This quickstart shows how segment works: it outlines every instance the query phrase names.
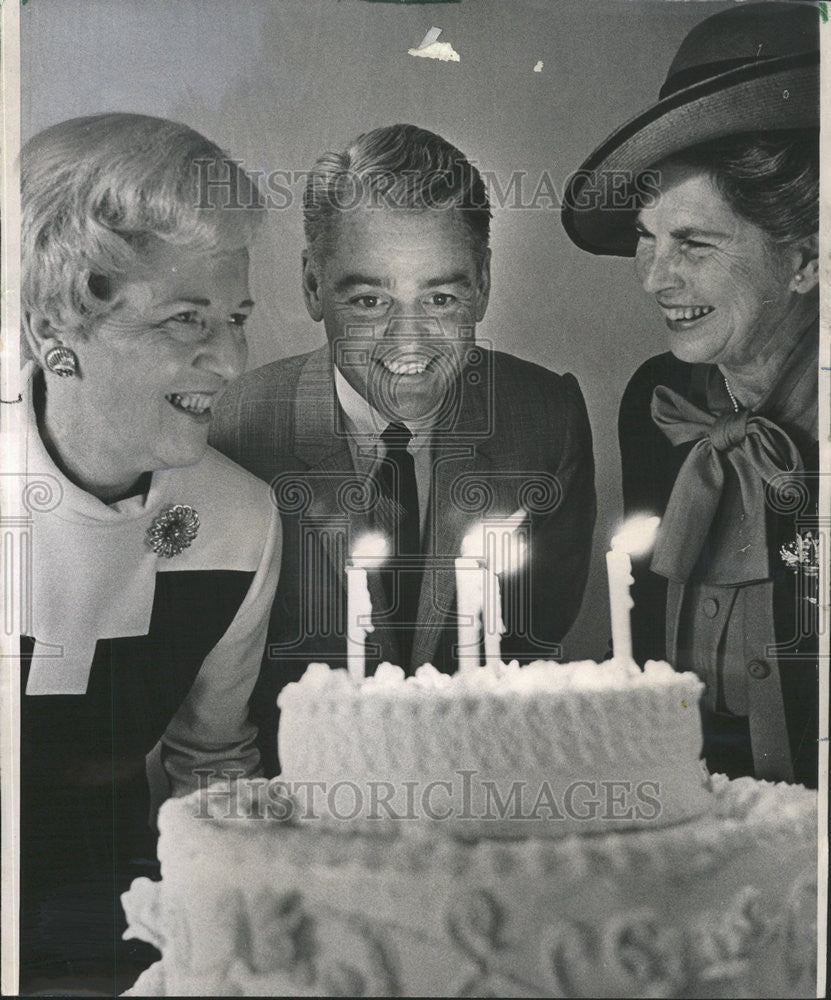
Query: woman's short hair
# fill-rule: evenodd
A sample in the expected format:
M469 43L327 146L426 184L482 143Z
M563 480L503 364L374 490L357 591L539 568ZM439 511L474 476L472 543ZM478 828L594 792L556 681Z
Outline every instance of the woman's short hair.
M123 113L111 113L69 120L45 129L26 143L21 154L22 227L21 234L23 312L38 312L59 328L80 329L93 318L106 314L112 306L107 297L108 279L122 273L153 238L206 254L243 248L251 242L261 217L261 196L254 181L214 143L185 125L155 117Z
M359 135L342 153L326 152L316 162L307 180L304 196L304 225L308 251L318 263L333 245L337 215L361 206L411 210L455 210L468 232L477 263L482 263L489 244L491 212L484 183L478 169L467 160L463 153L440 136L411 124L396 124Z
M762 229L778 244L785 246L793 245L817 233L819 222L819 136L816 129L742 134L711 141L688 149L671 157L671 161L708 171L719 190L734 212Z

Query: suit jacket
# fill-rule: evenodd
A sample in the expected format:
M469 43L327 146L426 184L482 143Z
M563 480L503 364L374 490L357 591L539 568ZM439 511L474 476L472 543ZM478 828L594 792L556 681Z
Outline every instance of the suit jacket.
M795 574L779 556L780 546L793 542L797 528L809 527L816 520L818 479L818 446L796 428L783 426L800 451L806 471L804 494L790 496L779 510L769 502L766 527L773 593L773 619L787 728L796 780L815 787L817 779L817 712L818 706L817 633L803 618L811 609L797 592ZM653 513L662 517L679 471L693 443L674 447L651 418L650 404L655 386L667 386L706 410L704 387L708 366L687 364L668 353L650 358L635 372L625 391L619 412L619 435L622 463L623 500L626 514ZM667 580L649 570L650 556L632 561L634 578L632 623L635 660L667 659ZM730 716L712 716L705 712L705 752L708 726L730 730ZM706 611L696 619L699 631L707 628ZM724 621L714 617L712 627L724 628ZM735 730L729 738L738 739Z
M530 546L525 567L502 580L502 608L507 630L502 642L503 658L524 661L561 656L560 642L578 613L587 576L595 511L594 476L590 426L577 380L507 355L477 348L461 375L455 405L441 416L434 432L433 471L424 547L426 559L410 662L401 664L409 674L425 661L448 673L456 670L455 561L469 528L483 519L494 526L522 507L529 513L523 528ZM367 476L356 473L335 392L329 348L278 361L246 374L225 394L212 423L211 444L269 484L283 517L284 543L280 580L272 613L268 649L251 709L261 729L260 749L267 774L276 769L276 695L285 683L300 677L309 661L323 661L339 667L346 664L344 563L356 539L372 525ZM396 632L378 623L367 641L368 671L380 661L400 662ZM368 574L374 611L384 606L385 598L378 574Z

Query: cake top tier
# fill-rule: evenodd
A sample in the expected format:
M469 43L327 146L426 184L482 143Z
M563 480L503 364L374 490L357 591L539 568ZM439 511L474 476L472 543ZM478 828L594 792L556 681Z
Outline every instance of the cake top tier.
M635 663L612 660L602 662L582 661L564 664L540 660L521 666L515 661L450 675L442 673L429 663L419 667L413 676L406 677L402 668L383 662L372 676L356 681L343 669L334 669L323 663L312 663L298 682L288 684L280 696L279 705L291 699L295 693L367 697L392 694L396 698L423 698L427 696L457 697L482 693L514 697L518 695L600 690L617 691L665 686L696 702L703 688L702 682L692 673L678 673L666 662L648 661L642 671Z

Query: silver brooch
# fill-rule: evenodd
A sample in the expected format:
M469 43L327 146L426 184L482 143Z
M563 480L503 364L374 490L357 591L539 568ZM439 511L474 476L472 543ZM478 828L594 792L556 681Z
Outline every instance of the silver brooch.
M797 530L794 542L789 543L780 547L780 556L787 566L791 568L796 575L801 578L802 596L812 604L818 604L819 552L819 538L811 529L801 533Z
M157 555L167 558L172 558L191 545L199 530L199 515L192 506L181 504L167 506L153 521L146 534L147 543Z

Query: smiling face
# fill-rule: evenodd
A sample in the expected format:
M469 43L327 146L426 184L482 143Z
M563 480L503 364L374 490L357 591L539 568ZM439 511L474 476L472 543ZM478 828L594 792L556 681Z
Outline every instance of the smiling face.
M489 294L489 252L481 267L477 265L469 232L453 210L402 210L362 207L338 216L334 243L320 263L304 257L304 291L310 316L324 322L333 360L348 382L389 420L404 420L413 424L430 422L443 408L456 388L466 349L473 344L475 325L484 316Z
M243 326L253 306L248 289L248 256L245 250L209 256L156 242L150 251L141 254L129 272L110 282L111 311L79 334L60 337L78 356L79 371L75 379L50 380L47 395L47 434L70 474L99 495L109 487L127 487L146 471L193 465L205 454L212 409L228 383L243 373L247 352Z
M707 172L666 161L661 167L660 197L653 207L642 209L638 216L637 272L645 290L656 298L669 331L669 346L674 355L685 362L704 362L739 367L774 353L785 337L790 337L804 305L794 283L802 255L795 250L777 247L763 230L735 213Z

